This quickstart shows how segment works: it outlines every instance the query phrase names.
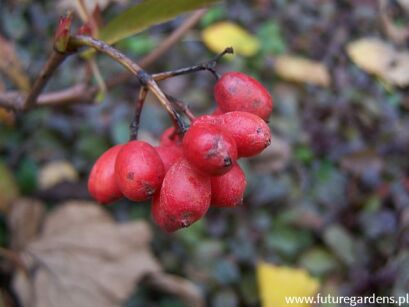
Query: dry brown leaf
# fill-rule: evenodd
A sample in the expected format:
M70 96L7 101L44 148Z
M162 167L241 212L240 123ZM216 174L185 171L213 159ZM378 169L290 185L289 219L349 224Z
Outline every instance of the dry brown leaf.
M390 44L378 38L363 38L347 44L347 53L355 64L362 69L369 73L374 74L395 85L402 87L409 85L409 52L405 51L400 51L396 49Z
M66 161L52 161L44 166L40 171L38 176L39 186L42 189L47 189L52 187L59 183L64 182L74 182L78 180L78 175L76 170L70 162Z
M18 199L13 203L7 216L7 221L9 229L12 234L11 239L11 248L15 251L22 251L27 245L30 242L37 236L45 213L44 205L39 201L31 199Z
M29 281L22 273L16 274L14 282L15 289L24 306L40 307L57 307L89 306L110 307L121 306L133 291L136 284L148 273L160 271L160 266L153 257L149 249L149 242L151 238L150 230L147 224L143 222L135 222L123 224L116 224L104 210L94 203L84 202L69 202L60 206L46 218L41 236L36 240L28 244L21 256L29 270L34 272Z
M319 62L304 58L296 56L286 55L282 55L277 57L274 64L275 70L278 75L282 78L286 80L297 82L305 83L322 86L326 87L330 85L331 79L330 75L326 66Z
M30 81L27 75L24 71L21 63L17 56L15 48L13 44L0 35L0 71L5 75L18 86L20 90L28 91L30 87Z
M265 149L262 153L255 157L250 160L251 164L257 172L261 173L262 172L275 172L282 171L286 167L291 156L291 149L289 144L285 140L273 135L272 134L271 142L270 146Z

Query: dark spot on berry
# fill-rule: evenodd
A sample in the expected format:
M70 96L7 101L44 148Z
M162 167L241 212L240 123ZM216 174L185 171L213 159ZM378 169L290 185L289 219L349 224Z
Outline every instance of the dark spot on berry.
M183 212L181 216L181 226L185 228L190 226L191 225L191 221L190 221L193 214L191 213L193 212L185 211L187 212Z
M231 94L235 94L237 91L237 87L235 86L229 86L228 89Z
M155 194L156 190L156 189L151 186L150 184L146 183L144 183L144 187L146 195L149 196L153 196Z
M127 179L132 180L134 179L134 172L129 172L127 175Z
M225 157L224 160L224 166L227 167L231 165L232 165L232 159L229 157Z
M259 134L262 132L262 128L258 127L260 128L257 128L256 133Z
M262 104L261 100L257 98L258 99L254 99L253 102L253 107L255 108L259 108Z
M271 143L271 139L268 139L265 144L265 147L268 147Z
M184 228L186 228L190 226L190 223L186 220L182 220L181 222L181 226Z

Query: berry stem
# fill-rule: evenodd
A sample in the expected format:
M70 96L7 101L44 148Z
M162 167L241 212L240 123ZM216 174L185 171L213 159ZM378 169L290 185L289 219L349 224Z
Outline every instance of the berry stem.
M74 35L70 37L69 44L70 47L77 48L87 46L107 55L123 66L138 78L139 82L142 86L147 87L157 98L167 111L182 133L186 130L186 128L179 114L174 109L172 105L157 84L153 77L143 70L140 66L118 50L103 41L88 36L80 35Z
M219 54L213 59L205 63L188 67L182 68L175 70L153 74L152 77L155 81L161 81L173 77L183 75L200 71L206 70L210 72L214 75L216 79L220 78L219 74L214 69L220 59L226 54L233 54L233 47L229 47Z
M142 110L148 91L146 87L142 86L139 91L138 97L136 102L135 105L134 117L130 125L130 141L135 140L137 140L141 114Z
M166 96L171 103L172 103L178 108L187 116L190 121L192 121L196 118L194 114L191 111L188 105L187 106L184 102L177 98L170 95L166 95Z

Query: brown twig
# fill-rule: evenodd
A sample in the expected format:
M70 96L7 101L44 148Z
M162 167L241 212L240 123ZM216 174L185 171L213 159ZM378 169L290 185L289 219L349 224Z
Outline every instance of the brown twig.
M142 86L139 91L138 97L135 106L134 117L130 125L130 140L136 140L138 136L138 132L140 123L140 119L144 103L145 100L148 92L147 88Z
M137 77L140 84L153 93L167 111L179 128L182 133L185 129L184 123L167 98L151 75L147 74L140 66L124 54L118 50L103 41L88 36L80 35L75 35L70 37L69 44L70 48L90 47L110 57L118 63L120 64Z
M36 103L37 98L43 89L54 72L59 66L71 53L60 53L54 50L43 69L35 81L32 88L29 93L25 101L23 106L24 110L28 110L32 108Z
M150 53L144 57L138 62L141 67L147 67L153 63L159 58L177 42L185 35L187 31L191 29L196 23L200 21L201 17L206 13L207 9L200 9L195 12L179 27L173 32L156 48ZM124 82L128 80L132 75L128 73L124 73L119 75L114 78L109 79L106 83L108 88L109 87L115 86Z
M78 103L89 103L93 101L98 91L97 86L85 86L82 84L78 84L66 89L43 94L38 96L37 103L30 107L39 106L43 106L66 105ZM150 54L141 59L139 63L142 68L150 65L154 62L170 48L191 28L198 22L205 12L207 10L203 9L195 12L179 27L169 36ZM11 92L0 93L0 106L10 110L18 111L22 111L24 107L25 96L21 92L9 91ZM125 82L133 75L129 73L124 73L108 79L106 83L108 89Z
M190 108L182 101L170 95L166 95L169 101L172 103L179 109L188 117L190 121L193 121L195 119L195 115L191 112Z
M163 72L155 74L152 75L152 78L156 81L160 81L173 77L177 76L191 73L205 70L210 71L218 80L219 76L217 73L214 69L218 61L226 54L231 54L234 52L232 47L229 47L219 54L213 59L205 63L193 66L183 68L171 71Z

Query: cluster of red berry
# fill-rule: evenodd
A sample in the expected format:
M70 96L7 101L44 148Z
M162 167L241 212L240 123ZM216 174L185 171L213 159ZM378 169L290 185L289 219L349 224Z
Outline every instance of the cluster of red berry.
M246 186L246 178L236 160L243 157L250 157L258 154L270 144L271 133L266 121L271 113L273 105L272 99L267 90L256 80L242 73L232 72L223 75L216 83L214 92L218 107L214 114L201 116L192 120L191 126L184 135L178 134L174 127L169 128L161 135L160 144L156 148L143 141L131 141L126 144L113 146L96 161L89 178L88 187L92 196L101 203L109 203L124 196L133 201L143 201L153 197L152 206L152 215L155 222L167 232L173 232L183 227L187 227L204 216L211 204L217 207L234 207L242 202Z

